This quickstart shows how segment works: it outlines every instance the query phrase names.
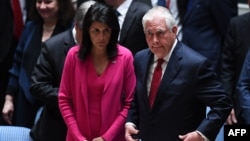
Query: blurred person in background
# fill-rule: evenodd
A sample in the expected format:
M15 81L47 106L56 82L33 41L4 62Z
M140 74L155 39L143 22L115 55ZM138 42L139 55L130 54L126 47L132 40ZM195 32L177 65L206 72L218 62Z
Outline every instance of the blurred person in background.
M143 29L141 22L141 20L143 16L150 8L151 7L143 3L135 1L136 0L104 0L107 4L111 5L116 10L119 23L120 27L120 33L118 38L119 44L128 48L133 54L133 55L140 50L144 49L147 45Z
M8 84L9 72L8 72L12 65L13 61L13 56L23 29L23 27L28 20L27 16L30 14L30 8L32 4L33 0L1 0L0 3L0 109L2 110L5 98L6 89ZM2 112L0 112L0 125L4 124L8 124L3 120ZM18 10L20 11L15 11Z
M14 61L12 67L9 71L10 75L6 92L5 102L2 110L3 118L9 125L23 126L31 128L33 126L36 113L38 108L39 108L40 104L31 94L29 90L30 86L31 73L39 55L43 44L47 39L72 27L72 22L75 14L75 10L71 1L71 0L37 0L32 4L31 10L30 21L26 23L14 55Z
M241 120L240 124L250 125L250 50L249 50L246 56L245 60L243 64L242 70L240 74L238 83L237 84L237 94L239 106L241 110L240 114L239 116Z
M189 0L179 8L178 11L184 11L183 14L180 14L180 24L183 26L178 34L178 38L184 43L189 46L193 49L209 59L212 63L215 70L219 75L220 62L222 51L223 46L225 39L226 32L231 18L238 15L237 0L224 0L220 1L216 0ZM180 36L181 33L181 38Z
M245 13L245 14L232 18L230 22L227 30L224 44L222 54L221 66L220 75L224 83L225 88L227 93L231 95L234 99L234 107L230 115L227 120L227 124L231 125L232 124L246 124L244 120L243 111L240 101L238 98L238 96L236 88L241 71L245 58L250 47L250 16L250 12ZM250 0L245 0L249 3L248 4L250 8Z
M58 91L61 79L64 63L68 50L73 46L77 44L81 44L82 36L82 26L85 15L88 9L96 1L90 0L84 2L78 6L74 20L74 27L66 31L52 37L46 41L43 45L42 49L41 54L34 68L31 78L31 86L30 90L32 95L37 99L43 103L43 109L42 113L37 122L32 128L31 133L32 138L36 141L65 141L67 128L60 112L58 105Z

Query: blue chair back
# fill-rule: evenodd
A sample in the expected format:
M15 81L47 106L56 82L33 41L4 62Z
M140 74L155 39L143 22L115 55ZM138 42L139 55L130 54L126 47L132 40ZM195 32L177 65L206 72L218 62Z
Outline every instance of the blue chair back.
M30 129L25 127L13 126L0 126L0 141L33 141L29 134L30 133Z

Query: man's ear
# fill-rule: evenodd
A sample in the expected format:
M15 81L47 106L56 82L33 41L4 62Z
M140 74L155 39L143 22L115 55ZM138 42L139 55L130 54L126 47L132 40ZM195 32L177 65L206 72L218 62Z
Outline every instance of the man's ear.
M178 27L176 25L172 28L172 32L177 35Z

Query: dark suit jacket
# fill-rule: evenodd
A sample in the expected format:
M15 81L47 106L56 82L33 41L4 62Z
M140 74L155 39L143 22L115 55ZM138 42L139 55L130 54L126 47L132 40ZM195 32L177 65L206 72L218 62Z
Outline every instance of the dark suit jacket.
M225 93L221 83L213 70L211 65L206 58L202 56L183 44L178 42L171 56L159 87L153 107L151 110L148 103L147 86L148 69L153 59L153 55L149 49L138 52L135 56L134 64L137 82L135 92L135 97L128 115L127 122L131 122L135 124L140 131L140 136L143 141L177 141L180 134L185 134L192 131L198 130L211 140L214 140L216 136L231 110L232 106L231 98ZM205 121L206 113L206 106L211 106L211 111L207 114L208 117Z
M137 2L138 1L133 1L130 6L128 10L122 26L120 34L120 38L119 43L124 46L128 48L133 54L133 55L140 50L141 50L147 47L146 39L145 38L144 31L142 25L142 18L144 15L150 8L149 6L143 3Z
M5 98L5 93L7 85L8 75L8 71L10 68L13 60L12 57L14 53L15 48L17 44L17 39L16 41L13 35L13 19L11 7L10 2L10 0L1 0L0 3L0 109L2 110ZM0 124L3 124L2 115L2 111L0 114Z
M11 0L1 0L0 3L0 109L2 109L5 98L6 90L8 82L9 75L8 71L11 67L13 62L13 56L18 43L18 39L15 38L13 34L13 23L14 25L13 17L13 13L11 5ZM33 0L25 0L26 6L26 10L28 16L30 8L33 1ZM2 118L2 113L0 113L0 124L2 124L3 123Z
M11 94L15 99L15 104L14 102L15 108L14 115L13 119L14 125L21 126L31 127L33 124L37 108L36 100L30 95L29 88L30 78L29 73L33 68L33 63L37 58L40 52L41 46L41 33L42 33L41 29L42 25L37 24L33 22L28 22L25 26L23 32L21 36L14 55L14 61L10 70L9 71L10 74L8 82L8 86L6 92L6 94Z
M37 22L29 21L25 26L14 55L14 61L11 69L9 70L10 74L8 85L6 92L6 94L10 94L14 96L15 100L15 110L16 118L15 125L22 126L30 127L33 125L36 112L37 108L37 101L31 94L29 90L30 88L30 80L31 74L36 63L37 59L40 54L42 44L41 40L42 36L42 24ZM52 36L66 30L72 26L70 21L67 26L63 26L58 23L57 24L53 33L52 32Z
M1 64L5 61L11 60L13 59L11 59L14 53L15 49L17 45L17 39L14 39L13 32L13 14L11 5L10 0L1 0L0 3L0 62L1 66L5 67L5 66ZM27 13L29 13L29 11L32 0L25 0ZM11 61L9 62L13 63ZM10 66L9 64L8 66Z
M247 124L250 125L250 96L249 98L250 92L250 50L249 50L244 62L241 73L239 79L237 87L238 93L238 102L240 106L241 110L240 116L243 120L242 119L243 124Z
M249 40L250 34L250 12L245 14L232 18L228 28L223 48L221 66L221 77L224 83L225 88L227 93L234 96L235 100L235 107L236 113L238 117L238 121L241 122L241 118L239 115L241 112L237 98L236 89L236 87L243 63L248 50L250 47L250 38Z
M43 112L40 119L37 124L38 124L39 132L34 135L34 138L40 141L62 141L66 139L66 126L59 110L58 103L58 89L60 84L61 76L63 70L64 62L66 55L69 49L76 44L73 37L72 33L72 29L71 29L64 32L53 37L44 43L44 45L41 54L33 71L31 79L31 87L30 89L33 96L44 103L44 107Z
M209 59L212 63L215 68L218 69L221 56L222 48L227 27L231 18L237 15L237 0L219 0L221 1L215 0L191 0L193 1L190 6L190 10L188 10L183 18L182 27L182 31L183 35L182 42L186 44Z
M135 1L142 2L150 6L151 7L152 7L152 3L151 0L133 0Z

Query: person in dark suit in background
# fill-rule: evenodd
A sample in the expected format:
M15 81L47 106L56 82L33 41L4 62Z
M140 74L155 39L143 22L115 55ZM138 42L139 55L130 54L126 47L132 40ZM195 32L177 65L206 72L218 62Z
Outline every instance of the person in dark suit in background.
M127 141L134 141L139 139L132 139L137 134L142 141L159 141L194 140L201 141L214 140L217 134L224 123L232 108L232 100L230 96L225 93L222 83L217 75L208 59L195 51L181 42L176 38L177 32L177 25L175 19L165 7L157 6L148 11L144 16L142 21L149 49L145 49L137 53L134 58L134 62L137 84L136 82L135 96L130 108L125 127L125 137ZM206 116L206 106L212 107ZM158 74L158 83L155 75Z
M5 94L8 81L9 74L8 71L10 69L13 62L13 56L19 40L20 35L16 36L15 37L14 30L14 14L13 9L11 4L11 0L1 0L0 3L0 109L4 108L3 107ZM22 19L19 24L25 24L28 19L27 17L30 12L30 7L32 0L23 0L22 3L23 1L21 8L22 13L21 14L21 19ZM2 118L2 113L0 113L0 125L5 124L6 124Z
M33 128L32 136L34 140L45 141L65 141L67 128L61 115L58 105L58 91L61 79L62 72L66 56L69 49L73 46L81 43L82 36L81 36L83 20L88 9L96 1L90 0L82 3L77 9L74 21L74 28L70 29L51 38L45 42L39 58L34 68L31 78L31 86L30 90L33 96L43 103L43 111L40 118L37 123Z
M71 1L71 0L40 0L34 2L32 6L31 13L30 21L26 23L22 34L14 55L14 61L10 70L9 71L10 75L8 84L6 92L5 101L2 111L3 117L6 122L11 125L22 126L29 127L29 128L33 126L36 113L40 105L36 100L31 94L29 90L30 86L30 79L33 68L35 64L40 53L43 42L50 38L50 37L62 32L72 27L72 22L75 14L75 10Z
M121 30L120 29L119 40L119 44L120 44L128 48L133 54L133 55L140 50L145 49L143 48L147 47L146 40L144 34L143 28L141 22L143 15L151 8L147 5L133 0L105 0L106 3L112 6L119 12L118 17L119 22Z
M182 5L179 9L179 11L187 11L181 15L180 19L182 27L180 32L182 37L181 36L181 41L196 51L208 58L212 63L215 70L219 72L220 61L222 52L222 49L226 33L227 28L231 18L237 16L238 12L237 4L237 0L224 0L220 1L216 0L189 0L188 3ZM180 9L184 7L184 10Z
M150 6L151 8L153 6L152 1L153 0L133 0L136 1L141 2L146 4Z
M221 61L220 61L222 54L222 50L225 38L227 28L229 24L231 18L237 16L238 13L237 0L225 0L221 1L213 0L189 0L185 1L177 0L178 9L181 28L178 34L178 38L184 43L189 46L193 49L209 59L212 63L213 67L219 76L220 72ZM221 140L223 137L222 130L216 139ZM207 107L207 111L209 111L210 107Z
M239 116L241 119L241 124L243 124L250 125L250 50L249 50L246 56L245 60L243 64L242 70L240 74L238 83L237 84L237 94L239 106L241 108L241 112Z
M225 88L227 93L233 96L234 100L234 107L230 115L227 120L227 124L245 124L242 117L242 110L238 98L236 87L239 77L244 60L249 48L250 48L250 39L249 41L250 33L250 12L249 12L242 15L240 15L231 19L230 23L227 30L224 44L222 54L221 66L220 75L224 83ZM249 8L250 6L250 0L246 0L248 1Z

